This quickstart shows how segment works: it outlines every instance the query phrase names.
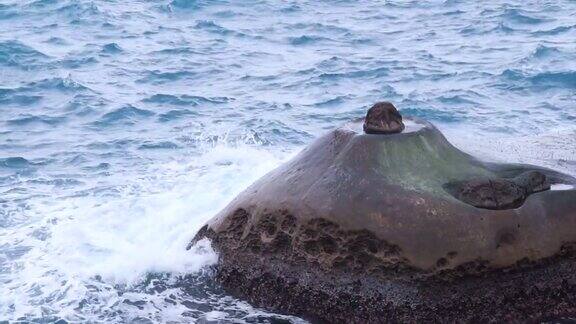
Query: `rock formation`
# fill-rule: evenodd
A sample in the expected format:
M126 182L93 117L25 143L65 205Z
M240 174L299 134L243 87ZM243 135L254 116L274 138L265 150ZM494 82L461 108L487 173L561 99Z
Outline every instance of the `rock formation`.
M388 134L399 133L403 131L405 127L402 121L402 117L393 104L389 102L380 102L377 103L369 109L363 125L364 132L368 134Z
M550 186L545 175L537 171L530 171L522 174L513 179L499 178L487 179L475 179L445 184L445 189L458 199L475 207L498 210L516 208L520 207L529 195L538 192L549 190Z
M528 165L486 163L456 149L431 123L415 118L402 119L391 104L376 104L369 112L362 128L362 121L352 122L321 137L289 162L266 175L243 192L197 233L195 240L209 238L220 255L216 278L231 294L268 309L301 316L314 322L340 323L537 321L560 315L576 315L576 264L574 250L576 239L576 190L548 190L551 184L576 184L576 179L551 170Z

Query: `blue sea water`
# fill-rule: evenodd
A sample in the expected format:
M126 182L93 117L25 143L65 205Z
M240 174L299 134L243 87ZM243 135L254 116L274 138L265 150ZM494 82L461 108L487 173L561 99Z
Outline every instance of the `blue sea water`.
M246 323L303 322L296 318L269 313L226 295L210 278L209 267L218 259L207 241L189 251L184 249L201 225L254 180L292 156L319 135L351 119L362 116L371 103L389 99L405 114L431 119L459 147L489 159L536 163L576 175L576 1L463 1L239 0L4 0L0 2L0 319L40 322L125 322L140 323L223 322Z

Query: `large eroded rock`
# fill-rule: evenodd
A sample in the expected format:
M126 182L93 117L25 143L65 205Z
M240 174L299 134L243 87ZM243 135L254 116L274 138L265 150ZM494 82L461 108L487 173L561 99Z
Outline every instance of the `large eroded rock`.
M209 238L220 255L217 278L230 293L268 309L299 315L316 322L364 323L410 321L520 321L542 319L552 316L576 314L576 269L573 257L573 247L576 240L576 190L547 190L558 184L575 185L575 178L550 170L528 165L484 163L452 146L432 124L415 118L405 118L402 134L364 134L361 121L350 123L321 137L286 164L271 172L245 190L199 232L195 239Z

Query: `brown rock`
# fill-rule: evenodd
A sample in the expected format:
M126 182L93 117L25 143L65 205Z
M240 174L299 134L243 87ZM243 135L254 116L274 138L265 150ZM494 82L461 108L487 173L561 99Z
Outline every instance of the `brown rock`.
M517 208L523 204L527 196L526 190L521 186L511 180L505 179L475 179L457 184L455 190L454 196L461 201L473 206L480 208L499 210Z
M405 127L402 120L402 117L393 104L389 102L379 102L374 105L368 110L363 127L364 131L368 134L390 134L399 133L403 131Z
M475 179L459 182L446 184L445 188L455 196L459 200L475 207L496 210L512 209L520 207L528 196L534 193L545 191L550 189L550 185L546 177L543 173L536 171L527 171L512 179L501 178L483 179Z
M550 189L550 184L545 174L537 171L530 171L522 174L518 176L514 179L514 182L523 187L527 192L529 194L545 191Z
M418 119L411 120L423 128L393 136L374 136L355 131L361 124L348 125L322 136L290 161L257 181L237 197L196 235L195 240L209 238L220 255L216 278L229 293L264 308L305 317L314 322L343 323L422 322L533 322L559 315L576 315L576 190L548 191L530 194L521 201L512 198L505 204L516 208L499 210L477 208L456 198L445 184L464 183L473 179L505 179L488 189L486 183L468 184L469 192L494 205L502 204L497 196L517 197L528 188L533 192L555 183L576 184L576 179L551 170L528 165L485 163L453 147L433 125Z

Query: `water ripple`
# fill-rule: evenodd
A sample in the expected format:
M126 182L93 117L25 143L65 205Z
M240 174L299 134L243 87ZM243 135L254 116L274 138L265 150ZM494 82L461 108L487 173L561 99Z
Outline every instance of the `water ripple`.
M156 94L152 96L143 100L143 102L149 103L162 104L172 105L179 106L196 106L202 104L219 104L229 102L231 98L221 97L216 97L208 98L199 96L183 95L178 95L160 94Z
M506 9L501 16L505 21L522 24L527 24L531 25L536 24L541 24L545 22L552 21L553 19L538 18L532 13L530 13L524 10L516 9Z
M5 41L0 43L0 64L3 65L13 67L15 66L23 68L28 68L32 65L37 65L43 63L48 56L38 51L33 48L22 43L18 41Z
M13 169L21 169L26 168L32 165L33 164L26 159L22 157L10 157L8 158L0 158L0 167L8 168Z
M122 125L128 125L133 124L141 120L152 116L156 114L151 111L137 108L131 105L128 105L123 107L116 109L103 115L98 121L94 122L95 126L104 127L121 124Z
M15 126L24 126L32 124L44 124L52 126L55 126L64 122L67 119L63 117L41 116L32 116L28 115L30 116L25 116L14 119L8 120L7 124Z

